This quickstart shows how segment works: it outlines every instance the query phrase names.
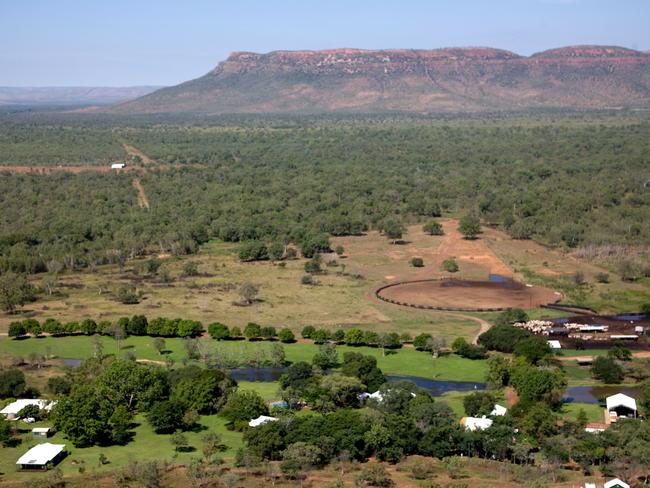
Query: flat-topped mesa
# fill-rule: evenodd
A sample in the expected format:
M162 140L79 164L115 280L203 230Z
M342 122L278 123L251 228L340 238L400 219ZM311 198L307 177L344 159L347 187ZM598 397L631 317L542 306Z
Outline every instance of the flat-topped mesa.
M345 48L313 51L275 51L264 54L248 52L235 52L213 70L212 74L231 73L239 73L255 71L298 71L320 73L339 70L348 73L363 73L379 69L386 72L404 71L408 72L422 67L423 63L437 62L504 61L522 58L521 56L506 50L480 47L476 48L449 48L429 50L403 49L369 50Z
M616 46L578 45L552 49L533 54L530 58L619 58L642 57L646 57L649 53Z

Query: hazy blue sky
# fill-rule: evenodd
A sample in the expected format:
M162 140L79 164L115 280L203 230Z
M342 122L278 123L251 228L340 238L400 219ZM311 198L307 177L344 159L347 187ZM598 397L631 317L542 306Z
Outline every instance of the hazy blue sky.
M319 1L229 0L177 0L0 0L0 86L114 86L156 84L173 84L202 75L233 51L243 50L261 52L283 49L317 49L341 47L376 48L431 48L457 46L486 46L508 49L525 55L545 49L574 44L610 44L645 50L650 49L650 0L337 0Z

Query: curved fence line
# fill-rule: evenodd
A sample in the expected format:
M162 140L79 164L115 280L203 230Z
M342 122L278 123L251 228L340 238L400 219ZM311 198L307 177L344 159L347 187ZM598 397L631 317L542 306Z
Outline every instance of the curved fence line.
M460 312L492 312L503 311L511 309L513 307L492 307L488 308L472 307L448 307L428 305L416 304L394 300L381 295L382 291L388 288L396 286L415 283L436 282L444 281L441 279L419 279L421 280L402 281L385 284L374 290L375 297L382 301L393 304L419 309L445 311ZM550 304L540 305L543 307L549 307L554 304L556 304L564 297L559 297L556 301ZM449 278L448 280L454 280L454 278Z

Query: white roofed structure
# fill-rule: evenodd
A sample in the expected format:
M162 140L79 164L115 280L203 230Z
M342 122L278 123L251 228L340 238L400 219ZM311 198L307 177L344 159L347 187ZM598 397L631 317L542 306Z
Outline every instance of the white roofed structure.
M464 426L466 430L473 431L480 430L484 430L490 427L493 423L492 419L486 418L485 416L480 418L476 417L463 417L460 422Z
M126 164L124 163L114 163L112 164L111 165L111 169L121 169L125 168Z
M63 457L65 446L64 444L59 444L43 443L37 445L29 450L22 456L18 460L16 463L21 469L26 470L36 469L45 470L49 463L55 463Z
M604 488L630 488L630 485L621 480L617 478L616 478L609 481L604 484Z
M42 399L19 399L4 407L0 412L4 416L8 419L13 419L17 418L18 414L21 410L27 406L34 405L38 406L39 408L47 411L51 411L56 402L48 400Z
M507 411L507 408L497 404L495 404L493 409L490 413L490 416L502 416L506 415Z
M278 419L274 417L271 417L262 415L257 418L250 421L249 421L248 425L251 427L255 427L268 423L268 422L277 421Z
M635 399L622 393L616 394L606 398L606 404L608 415L609 413L610 418L625 417L629 417L636 418L637 414L637 405Z
M559 340L548 340L547 342L552 349L561 349L561 344Z

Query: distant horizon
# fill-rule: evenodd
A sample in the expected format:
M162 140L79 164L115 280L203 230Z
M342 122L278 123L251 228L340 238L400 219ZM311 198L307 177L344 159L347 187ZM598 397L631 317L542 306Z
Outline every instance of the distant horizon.
M439 49L451 47L487 47L507 50L525 56L553 48L580 45L607 45L643 51L650 49L650 1L628 0L623 3L610 0L453 0L359 0L351 4L342 0L332 0L325 5L314 1L282 0L242 0L238 3L206 0L189 0L183 4L169 0L94 2L67 0L60 2L25 0L25 2L0 2L0 86L17 88L170 86L202 76L233 52L311 51L333 49Z

